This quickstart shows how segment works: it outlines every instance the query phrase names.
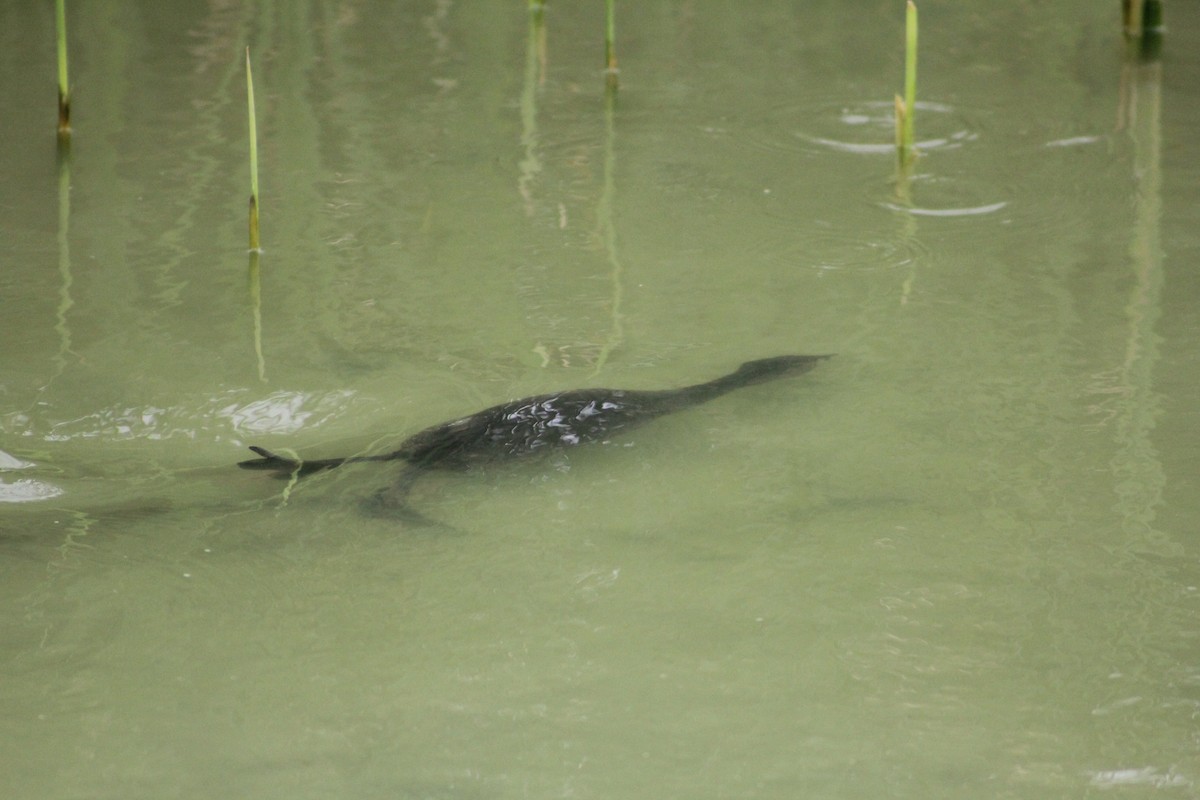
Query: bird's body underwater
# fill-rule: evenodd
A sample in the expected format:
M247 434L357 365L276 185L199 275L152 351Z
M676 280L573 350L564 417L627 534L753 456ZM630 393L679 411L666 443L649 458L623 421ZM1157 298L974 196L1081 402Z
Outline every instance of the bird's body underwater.
M793 355L744 362L736 371L711 381L677 389L657 390L582 389L533 396L487 408L471 415L424 429L405 440L396 450L384 454L315 460L286 459L258 446L249 448L262 457L238 463L242 468L272 470L283 475L301 476L351 463L374 461L401 461L410 465L395 487L380 496L385 504L397 510L404 507L410 486L423 470L438 469L460 470L475 465L511 459L560 448L607 440L612 436L660 416L706 402L735 389L809 371L830 355Z

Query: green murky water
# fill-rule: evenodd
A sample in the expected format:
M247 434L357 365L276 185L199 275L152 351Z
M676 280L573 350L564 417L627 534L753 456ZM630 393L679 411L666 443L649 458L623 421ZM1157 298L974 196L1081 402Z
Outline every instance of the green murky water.
M56 161L53 131L53 14L39 4L5 3L0 43L4 146L0 151L0 702L0 795L35 798L732 798L1193 797L1200 788L1200 524L1197 396L1200 17L1173 3L1162 63L1126 61L1114 4L924 3L918 132L924 154L907 182L893 180L890 99L901 83L899 3L619 3L620 97L605 106L601 4L552 3L539 30L519 2L427 3L85 4L70 7L75 136L68 160ZM324 456L388 447L419 428L516 396L587 384L657 389L709 379L750 358L793 352L838 352L810 376L745 390L566 458L422 480L414 501L446 528L415 528L362 513L361 503L396 474L385 465L360 464L292 486L233 468L251 443ZM256 61L265 250L257 274L247 268L244 48Z

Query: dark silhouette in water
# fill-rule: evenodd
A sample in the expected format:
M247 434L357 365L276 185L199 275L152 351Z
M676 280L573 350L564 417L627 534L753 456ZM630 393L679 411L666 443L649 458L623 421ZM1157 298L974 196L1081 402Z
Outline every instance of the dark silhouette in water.
M745 362L736 371L707 382L677 389L653 390L583 389L533 396L484 409L472 415L427 428L406 439L397 450L385 454L314 460L287 459L258 446L249 448L262 457L238 463L241 468L273 470L283 476L301 476L351 463L374 461L402 461L410 465L395 486L378 496L380 503L398 512L404 512L407 494L414 480L426 469L462 470L474 464L484 464L607 439L652 419L708 401L736 389L808 371L830 355L781 356Z

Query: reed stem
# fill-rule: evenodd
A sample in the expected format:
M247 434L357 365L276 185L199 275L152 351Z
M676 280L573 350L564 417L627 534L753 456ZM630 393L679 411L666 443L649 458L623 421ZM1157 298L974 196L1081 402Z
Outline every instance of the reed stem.
M914 130L916 95L918 20L916 4L911 0L907 0L906 7L905 91L903 99L898 94L895 99L896 121L896 141L899 164L902 169L907 168L915 157L915 135Z
M1163 0L1145 0L1141 5L1140 29L1137 36L1139 56L1145 62L1157 61L1160 55L1165 31Z
M917 8L913 0L907 0L906 7L906 57L905 80L905 103L906 109L904 133L905 146L910 149L914 146L914 129L916 94L917 70L918 22Z
M57 130L60 137L69 137L71 131L70 120L70 100L67 61L66 23L65 0L56 0L57 65L58 73L58 123Z
M251 192L249 203L249 246L251 251L260 251L259 218L259 196L257 150L256 117L252 73L250 58L250 48L246 47L246 66L248 109Z
M615 48L615 0L606 0L606 24L605 47L606 69L606 81L610 88L615 88L617 84L617 76L619 71Z

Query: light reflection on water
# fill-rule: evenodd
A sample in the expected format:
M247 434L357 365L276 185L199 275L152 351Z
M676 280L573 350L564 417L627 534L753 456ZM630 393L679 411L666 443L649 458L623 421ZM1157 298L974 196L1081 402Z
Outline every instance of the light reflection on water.
M882 205L890 210L921 216L940 217L954 217L975 216L994 213L1005 208L1009 204L1004 201L981 206L961 208L934 208L908 207L887 203Z
M20 479L10 482L0 478L0 503L20 503L33 502L52 499L63 494L62 489L49 483L34 479Z
M258 398L251 389L232 390L183 405L170 407L154 406L107 408L74 419L51 422L41 431L28 414L9 416L11 432L51 442L65 442L80 439L120 440L138 438L157 441L180 437L189 439L208 438L218 441L232 436L293 433L303 429L313 429L348 412L357 393L350 389L315 393L279 391Z

